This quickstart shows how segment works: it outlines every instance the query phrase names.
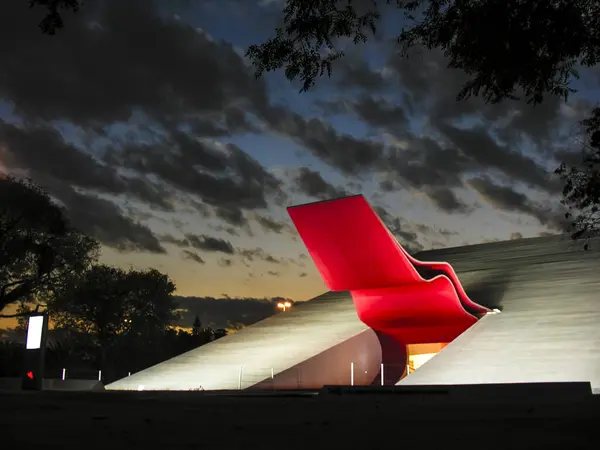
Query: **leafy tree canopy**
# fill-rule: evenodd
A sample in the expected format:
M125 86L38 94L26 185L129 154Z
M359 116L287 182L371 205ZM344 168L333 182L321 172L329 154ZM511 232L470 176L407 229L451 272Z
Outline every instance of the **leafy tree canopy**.
M177 317L172 295L176 287L168 276L154 269L143 271L125 270L105 265L95 265L88 270L50 303L48 307L56 328L69 330L90 336L94 345L108 348L114 345L120 337L127 335L147 338L152 334L164 332Z
M592 67L600 62L600 2L593 0L371 0L287 0L284 10L284 25L275 30L275 36L261 45L251 45L246 53L256 68L257 77L266 72L283 68L288 79L301 79L303 91L310 89L318 77L331 73L333 63L345 54L339 50L341 41L350 39L356 44L366 42L377 30L382 18L381 9L385 5L395 6L404 13L399 16L398 39L404 56L412 46L421 45L429 49L441 49L449 59L449 67L462 69L471 78L457 94L459 99L480 95L488 102L498 102L506 98L516 98L521 91L528 102L535 104L541 102L547 93L567 97L571 91L569 80L577 75L577 66Z
M600 108L595 108L590 117L582 122L585 129L585 138L582 144L582 165L570 167L563 163L556 171L564 182L563 197L563 202L569 209L565 216L572 220L574 231L572 235L575 239L582 237L586 238L597 234L600 229ZM586 242L585 246L586 250L588 246Z
M335 61L343 57L342 44L349 39L356 44L365 43L376 34L381 23L383 7L395 7L402 13L398 15L398 41L401 54L407 57L411 48L418 47L441 50L448 59L449 67L463 70L470 78L457 94L457 100L479 95L487 102L496 103L506 99L517 99L520 94L528 103L539 104L547 94L566 98L574 91L568 83L578 76L577 68L596 66L600 61L600 2L593 0L328 0L286 0L283 25L275 30L275 36L262 44L249 46L246 54L255 66L257 78L269 71L284 69L287 79L302 81L302 91L309 90L320 76L331 75ZM585 129L583 165L569 168L563 165L556 171L565 183L563 203L571 209L566 218L572 219L574 239L600 232L600 150L598 146L600 133L600 109L596 109L590 118L583 122Z
M30 0L30 8L39 7L37 6L46 8L45 16L39 24L40 28L44 34L55 35L57 31L64 27L64 22L62 16L62 12L67 11L78 12L83 1L77 0Z
M202 324L199 317L196 315L193 322L192 327L192 335L195 336L199 336L202 331L203 331L202 326Z
M55 329L65 334L80 347L88 349L97 367L105 371L110 379L117 358L129 349L133 348L140 352L147 352L149 347L160 342L169 328L170 323L178 318L172 295L176 287L168 276L153 269L143 271L125 270L105 265L95 265L76 280L47 306Z
M28 180L19 180L9 176L0 176L0 312L8 305L19 303L44 302L64 288L71 278L84 271L97 260L99 246L95 240L82 234L70 227L60 207L52 201L45 192Z

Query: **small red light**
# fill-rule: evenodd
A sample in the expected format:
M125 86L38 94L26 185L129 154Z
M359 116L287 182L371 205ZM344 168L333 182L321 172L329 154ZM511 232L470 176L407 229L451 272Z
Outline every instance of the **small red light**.
M26 376L31 380L35 379L34 378L34 373L32 371L28 371L30 372L27 372Z

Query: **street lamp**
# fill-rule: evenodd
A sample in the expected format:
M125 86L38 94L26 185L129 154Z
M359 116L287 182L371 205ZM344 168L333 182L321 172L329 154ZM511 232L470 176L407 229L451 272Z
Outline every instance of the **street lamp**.
M283 311L284 312L292 306L291 302L287 301L283 302L281 302L277 304L277 307Z

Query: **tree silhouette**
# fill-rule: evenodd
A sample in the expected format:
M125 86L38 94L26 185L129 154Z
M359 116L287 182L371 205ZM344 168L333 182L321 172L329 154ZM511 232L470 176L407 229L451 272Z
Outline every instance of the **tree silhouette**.
M600 230L600 108L595 108L590 117L581 122L585 129L585 138L582 144L582 162L581 166L568 167L563 163L556 171L564 182L563 197L563 202L569 209L565 216L572 220L573 230L572 236L574 239L591 237L597 235ZM585 242L584 249L588 249L589 243Z
M498 102L506 98L516 98L521 92L527 101L534 104L541 102L547 93L567 97L570 92L569 80L577 75L577 65L592 67L600 62L600 3L595 0L486 0L478 1L456 0L372 0L368 2L353 2L349 0L287 0L284 10L284 25L275 31L275 37L260 45L251 45L246 53L256 68L257 77L266 72L283 68L288 79L301 78L303 91L310 89L318 78L326 73L330 75L334 62L345 55L338 47L343 40L351 39L355 44L364 43L375 33L382 18L381 8L389 3L398 7L405 15L398 25L401 30L398 41L405 56L410 48L416 46L442 50L449 59L449 67L462 69L471 78L457 94L459 99L480 95L488 102Z
M201 334L202 330L202 325L199 317L196 315L193 322L192 327L192 335L197 337L198 336Z
M75 13L78 12L83 2L79 0L30 0L30 8L41 6L46 8L46 14L39 24L40 28L44 34L55 35L57 31L64 27L64 23L61 12L70 11Z
M9 176L0 176L0 311L10 304L23 303L20 314L27 314L26 304L39 300L45 301L65 287L72 276L82 272L97 259L99 246L95 240L76 231L69 226L60 207L53 202L47 194L29 180L18 180ZM11 317L16 315L4 315L0 317Z
M220 328L213 331L213 338L214 340L219 339L223 337L227 336L228 333L226 329Z
M4 340L0 341L0 377L18 377L22 375L22 370L24 359L25 345L19 342Z
M595 67L600 61L600 2L593 0L483 0L479 1L457 0L373 0L362 2L347 0L286 0L283 25L275 30L275 36L262 44L250 46L246 53L254 65L257 78L269 71L284 69L288 80L300 79L303 91L309 90L320 76L332 73L334 62L344 57L339 45L349 39L358 44L366 42L375 34L382 18L382 7L388 5L400 9L398 42L400 53L407 58L412 47L441 50L448 59L450 68L462 69L470 78L457 94L457 100L481 95L485 102L497 103L505 99L523 99L531 104L540 104L547 94L566 98L574 91L569 82L578 77L577 67ZM556 171L565 183L563 201L570 209L567 217L573 219L573 239L588 236L600 230L600 185L598 144L599 140L600 120L597 108L585 124L588 136L582 165L569 168L563 164Z
M114 360L125 345L140 353L153 351L152 347L164 334L173 320L177 318L172 294L176 288L168 276L153 269L146 271L128 271L104 265L94 266L78 279L72 281L72 285L47 305L56 329L67 332L74 340L87 340L85 344L94 351L97 368L104 371L110 376Z

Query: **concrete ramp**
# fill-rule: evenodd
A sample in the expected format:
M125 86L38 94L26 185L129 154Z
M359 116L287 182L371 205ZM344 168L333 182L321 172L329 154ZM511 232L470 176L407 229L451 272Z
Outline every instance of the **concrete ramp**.
M339 379L349 380L349 361L360 358L360 354L380 355L381 351L373 338L374 333L359 320L350 294L343 293L328 293L257 323L232 334L105 386L107 390L191 390L244 389L254 386L273 387L274 380L280 379L289 388L308 387L298 372L303 362L313 361L307 372L312 372L310 384L318 383L315 372L331 378L331 370L346 374ZM314 369L325 361L329 349L335 349L335 365L331 359L327 371ZM356 345L340 345L351 339ZM378 365L380 360L369 366ZM323 379L321 386L327 382Z
M582 244L563 237L529 239L426 252L418 256L447 261L454 267L471 297L482 305L501 308L502 313L486 316L466 331L420 368L398 383L404 385L477 384L545 382L590 382L594 390L600 388L600 276L600 241L594 240L590 251L582 251Z

